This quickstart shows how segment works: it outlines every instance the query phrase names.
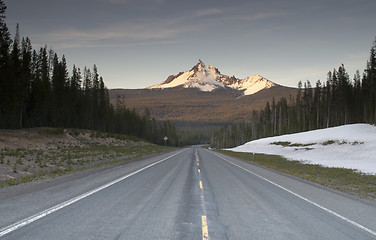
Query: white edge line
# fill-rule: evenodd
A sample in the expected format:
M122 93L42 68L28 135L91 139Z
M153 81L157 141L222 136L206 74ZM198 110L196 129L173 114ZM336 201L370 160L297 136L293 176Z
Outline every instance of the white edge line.
M250 173L262 179L263 180L268 182L279 188L313 205L337 217L361 229L375 236L376 236L376 232L364 226L345 217L325 207L306 198L282 186L255 173L228 160L214 153L211 153L214 155L229 163L242 169L245 171Z
M1 229L0 230L0 237L1 237L16 230L48 215L53 213L74 203L98 192L115 184L128 178L153 166L163 162L181 153L187 149L185 149L163 159L151 164L144 167L120 178L101 186L83 194L71 199L57 205L20 221Z

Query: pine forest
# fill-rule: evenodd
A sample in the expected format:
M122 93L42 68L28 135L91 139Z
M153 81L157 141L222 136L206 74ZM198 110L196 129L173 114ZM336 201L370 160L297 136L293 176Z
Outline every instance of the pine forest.
M211 140L212 145L219 148L232 147L240 145L246 142L260 138L325 128L354 123L364 123L375 124L376 120L376 38L371 48L369 59L362 75L358 69L351 79L342 63L338 68L328 72L326 82L317 81L314 88L308 80L304 84L300 81L298 84L298 92L297 96L292 96L288 99L282 98L277 101L267 102L264 108L258 111L253 111L251 123L245 123L225 126L213 133Z
M109 102L108 91L96 65L91 68L86 67L82 70L73 64L73 69L69 72L65 56L59 57L57 53L45 46L37 50L33 49L30 38L20 37L20 28L17 24L17 29L13 40L5 21L6 5L0 0L0 128L7 129L42 127L69 128L78 128L132 135L159 144L164 144L163 136L167 135L172 136L177 135L175 127L169 122L157 123L146 116L141 116L133 110L122 107L114 108ZM169 145L178 145L177 141L170 140Z

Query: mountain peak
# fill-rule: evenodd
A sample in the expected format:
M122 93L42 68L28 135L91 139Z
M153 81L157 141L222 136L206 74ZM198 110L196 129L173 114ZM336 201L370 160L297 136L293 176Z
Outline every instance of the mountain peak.
M197 64L190 70L195 72L199 71L203 71L201 70L205 69L206 65L203 63L201 59L199 59L197 63Z
M255 93L265 88L270 88L276 85L269 80L258 75L256 75L243 79L237 79L234 75L230 76L224 75L220 73L218 69L212 66L205 65L200 58L196 65L190 70L185 72L181 72L177 74L169 76L163 83L148 87L149 89L160 88L171 88L181 86L185 88L197 88L201 91L209 92L214 90L218 88L230 88L238 90L243 92L243 95L250 95Z

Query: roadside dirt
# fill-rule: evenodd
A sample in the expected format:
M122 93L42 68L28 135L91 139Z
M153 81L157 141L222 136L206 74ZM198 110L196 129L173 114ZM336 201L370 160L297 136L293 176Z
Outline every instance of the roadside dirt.
M11 130L0 130L0 186L7 186L21 183L43 178L57 176L89 168L132 159L147 154L156 152L158 148L154 145L133 139L128 136L103 133L86 130L45 128L35 128L33 129Z
M122 140L110 137L106 137L104 133L103 134L87 130L66 129L44 128L32 128L34 129L11 130L6 130L0 129L0 150L8 149L15 150L19 149L36 150L40 150L55 149L67 146L86 146L87 144L112 145L121 145L130 143L130 140Z

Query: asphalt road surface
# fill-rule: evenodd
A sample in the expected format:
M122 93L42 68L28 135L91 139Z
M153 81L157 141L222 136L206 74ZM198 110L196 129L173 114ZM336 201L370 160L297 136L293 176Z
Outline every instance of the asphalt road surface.
M7 194L8 189L1 191L0 204L0 239L138 239L294 239L376 239L376 204L322 188L291 177L204 149L193 147L116 167L80 178L74 178L49 187L28 191L23 194Z

